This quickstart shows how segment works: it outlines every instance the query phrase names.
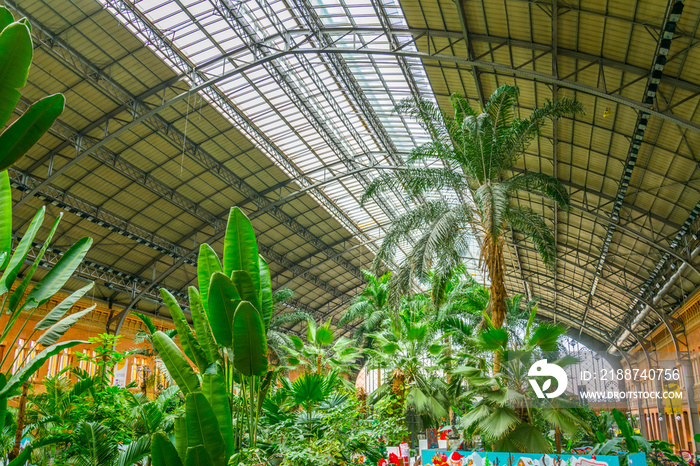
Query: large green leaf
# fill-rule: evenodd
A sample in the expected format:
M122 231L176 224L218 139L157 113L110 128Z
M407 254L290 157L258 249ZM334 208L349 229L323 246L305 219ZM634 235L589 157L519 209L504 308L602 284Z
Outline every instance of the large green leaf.
M193 332L179 304L175 298L168 290L161 288L160 292L164 302L168 308L171 314L173 320L184 351L188 358L196 364L200 372L204 372L208 368L209 364L206 356L201 346Z
M226 458L226 453L223 439L215 413L203 393L199 392L187 394L185 408L187 425L188 457L190 448L195 448L198 446L204 446L211 457L215 464L223 463Z
M267 345L266 336L263 323L259 313L249 302L243 301L239 305L235 312L233 326L233 349L234 367L245 376L263 376L267 371Z
M318 328L315 333L314 338L315 343L320 346L329 346L333 342L334 336L334 331L330 327L330 319L326 324Z
M484 332L479 335L479 339L481 340L481 345L484 350L492 351L505 349L508 342L508 333L506 329L500 328L497 329L493 328Z
M202 391L213 409L216 416L224 443L227 459L235 453L235 447L231 409L225 382L224 378L219 374L211 373L207 373L203 375Z
M8 265L0 279L0 296L10 290L16 279L22 265L38 231L43 223L45 211L45 206L42 206L36 213L29 227L12 255Z
M232 330L234 313L241 299L236 287L228 276L221 272L217 272L212 276L209 291L209 296L208 315L213 334L218 344L225 347L231 347L232 343Z
M81 344L87 344L90 342L73 340L59 343L50 346L41 351L33 358L26 363L12 376L4 387L0 391L0 397L6 396L22 385L26 381L40 368L47 359L65 349Z
M250 221L238 207L234 207L230 211L224 243L223 266L223 272L230 277L233 270L242 270L249 273L256 290L260 290L260 284L258 250L255 233Z
M76 302L88 291L93 287L93 283L90 284L74 292L58 304L42 318L42 320L35 326L35 330L39 331L44 330L53 325L61 319L67 311L69 311Z
M210 365L221 358L218 351L218 347L214 339L207 315L203 307L199 292L193 287L189 287L188 291L189 293L190 310L197 338L205 353Z
M614 419L617 426L620 430L622 437L624 437L627 448L630 453L635 453L639 452L639 444L634 437L634 432L632 427L630 423L622 412L614 408L613 407L612 414Z
M520 447L519 450L528 453L549 453L552 451L551 444L542 432L540 428L526 422L523 422L516 427L508 436L512 442Z
M199 389L199 380L197 376L183 354L171 338L166 335L161 331L157 331L153 336L153 343L160 357L173 378L184 395L186 395Z
M19 101L21 95L19 91L25 85L32 59L33 51L29 28L24 23L16 22L4 28L0 34L0 127L4 127Z
M270 271L267 263L263 257L259 256L260 289L260 309L266 332L269 328L270 324L273 315L274 305Z
M4 270L10 260L12 237L12 195L8 171L0 172L0 254L4 255L0 261L0 270Z
M59 260L35 287L31 290L25 301L30 305L40 306L51 298L57 292L61 289L79 265L92 244L92 238L88 237L84 237L74 244Z
M225 464L224 460L220 463L216 463L213 461L211 456L205 447L201 445L195 447L191 447L187 449L185 466L217 466Z
M151 438L151 446L152 466L182 466L182 462L175 447L167 436L162 432L155 432Z
M174 430L175 444L177 451L178 455L183 463L185 462L188 442L187 439L187 422L184 415L180 415L175 418L174 426Z
M37 341L37 344L44 346L49 346L55 343L58 339L62 337L68 329L84 316L96 308L96 304L84 310L73 314L72 314L55 323L44 332Z
M197 265L197 272L199 292L200 292L203 306L206 312L208 313L208 296L211 278L214 273L218 272L222 272L222 267L219 259L215 251L207 244L203 242L200 246Z
M50 242L53 237L62 218L62 212L55 220L49 233L42 247L36 256L29 271L25 272L25 276L20 283L11 294L9 300L8 309L12 316L10 322L6 324L2 335L0 341L4 340L24 305L20 306L26 290L33 277L33 276L41 261L45 252L49 246Z
M0 170L4 170L10 167L20 158L47 132L54 122L63 111L65 98L62 94L55 94L43 98L31 106L28 110L0 135Z
M235 285L241 300L250 302L258 311L262 315L258 290L253 283L250 275L248 272L241 270L234 270L231 275L232 282Z
M14 20L13 16L11 13L8 9L4 7L0 7L0 31L1 31L6 27L15 21Z

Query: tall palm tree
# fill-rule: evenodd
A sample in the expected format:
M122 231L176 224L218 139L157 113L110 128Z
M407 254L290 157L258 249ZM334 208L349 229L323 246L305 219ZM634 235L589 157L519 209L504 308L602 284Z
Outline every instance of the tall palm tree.
M362 203L388 190L403 190L414 199L429 199L395 220L382 243L375 264L390 264L395 257L398 247L413 238L415 243L395 275L398 289L407 290L415 280L425 280L429 269L448 270L461 262L468 251L468 240L476 229L481 238L480 262L486 268L490 281L490 309L493 325L501 328L506 316L505 264L503 254L506 233L511 228L521 231L531 240L547 266L553 267L556 253L553 233L542 217L529 209L516 205L512 200L520 192L539 195L552 200L562 209L569 209L569 196L564 186L554 177L542 173L524 172L508 178L509 173L548 121L583 113L582 104L574 99L564 98L553 102L549 101L525 118L516 117L519 89L505 84L497 89L479 114L459 93L450 96L455 116L446 114L433 102L408 100L398 105L397 110L417 120L430 136L431 140L413 150L407 160L409 167L379 176L368 187L362 198ZM456 199L468 199L462 202L447 200L445 196L433 195L446 191L457 192Z
M354 333L355 340L355 344L359 346L366 346L371 343L371 339L367 339L367 335L377 331L381 329L383 323L390 318L389 293L389 281L391 274L387 273L379 277L373 273L366 270L362 270L362 274L367 282L360 295L356 297L353 303L343 314L338 322L338 326L344 326L355 321L360 321Z

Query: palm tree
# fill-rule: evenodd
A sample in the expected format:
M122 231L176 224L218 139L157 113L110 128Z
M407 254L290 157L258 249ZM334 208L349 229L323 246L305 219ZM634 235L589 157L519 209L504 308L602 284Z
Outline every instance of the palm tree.
M444 349L444 345L440 341L441 337L428 319L423 319L423 310L417 308L421 303L421 299L406 302L400 313L398 323L370 336L375 342L372 349L366 350L369 360L367 369L383 369L389 372L389 380L371 395L373 403L385 396L391 396L394 413L409 407L417 413L427 419L436 420L447 417L449 401L446 396L446 385L439 377L435 377L438 367L429 359L439 355ZM427 301L423 301L423 307L427 306Z
M307 345L297 336L289 337L294 345L284 348L287 352L286 360L288 364L287 369L294 370L301 369L304 373L309 372L320 374L330 371L336 371L342 375L347 375L358 369L357 362L362 359L363 353L353 345L353 341L345 337L335 338L335 332L330 326L331 322L329 319L323 326L318 326L313 319L308 321L307 334Z
M273 363L278 364L283 360L286 354L285 347L289 347L293 346L293 342L289 337L287 328L293 327L302 322L308 322L314 318L307 312L294 310L281 313L281 309L285 302L293 299L294 293L290 288L282 288L275 291L272 296L273 302L273 315L267 333L267 341L268 347L275 359Z
M491 443L492 451L551 452L551 444L539 426L548 425L553 427L558 438L562 433L574 437L584 427L586 421L579 416L574 405L564 398L541 399L536 396L528 381L528 371L533 363L544 355L557 349L559 338L567 331L563 327L546 323L535 323L536 306L534 306L524 327L522 339L512 339L509 331L504 328L497 328L487 318L488 329L473 338L473 345L464 359L476 362L472 365L462 365L452 370L453 375L464 377L468 383L468 390L463 396L463 402L473 402L461 420L461 427L474 435L482 435ZM498 374L492 375L488 366L490 354L494 361L499 360L502 367ZM563 367L577 361L572 356L566 356L552 363ZM474 358L474 352L485 357Z
M339 321L338 326L343 326L359 320L359 325L356 327L354 335L356 345L366 347L371 343L371 339L367 339L367 335L380 330L383 323L390 317L389 294L389 281L392 274L386 273L380 277L366 270L362 270L362 274L367 282L360 295L356 297L352 305L344 312Z
M529 209L515 205L512 201L519 192L538 195L553 200L561 209L569 209L569 196L565 188L556 178L542 173L526 172L507 177L530 144L540 133L547 121L583 113L582 104L574 99L564 98L553 102L549 101L525 118L515 117L519 91L518 87L506 85L497 88L480 114L459 93L450 96L455 116L448 115L432 102L408 100L398 105L397 110L417 120L430 136L431 141L412 150L407 161L409 167L379 176L368 187L362 198L363 203L388 190L402 190L415 199L428 199L395 220L383 241L375 261L375 268L381 263L391 264L399 247L411 240L415 243L395 275L398 290L408 290L415 280L424 281L430 268L440 271L448 270L460 263L468 251L468 240L475 230L481 238L480 263L484 265L490 279L490 310L493 324L498 328L503 324L506 314L505 264L503 254L506 233L511 228L521 231L530 238L546 265L553 267L556 253L553 232L540 215ZM452 190L461 201L450 201L444 196L434 196Z

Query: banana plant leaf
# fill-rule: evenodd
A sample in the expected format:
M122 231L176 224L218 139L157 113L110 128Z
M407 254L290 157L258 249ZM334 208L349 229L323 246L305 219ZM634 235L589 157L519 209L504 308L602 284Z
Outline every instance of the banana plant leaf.
M26 25L18 21L11 24L4 28L0 34L0 127L4 127L9 119L18 103L21 96L19 90L25 86L33 55L33 51L30 32Z
M258 291L253 284L251 276L248 272L241 270L234 270L231 275L231 279L236 288L237 289L242 301L249 301L262 316L260 301L260 297Z
M241 298L236 287L229 277L223 273L217 272L212 276L209 291L209 299L208 314L209 320L213 334L218 344L225 347L231 347L233 338L232 331L234 316L236 309L241 301Z
M182 462L175 447L167 436L161 432L155 432L151 438L151 446L152 466L182 466Z
M261 286L260 287L260 309L266 332L268 331L271 321L274 309L274 305L272 288L270 271L267 263L263 257L259 255L259 270Z
M198 258L197 267L198 286L204 309L208 314L208 296L210 285L211 276L217 272L222 272L222 267L219 259L215 251L207 244L203 242L200 246Z
M215 463L205 447L201 445L195 447L191 447L187 449L185 466L216 466L223 465L226 463L224 461Z
M190 310L196 335L199 342L206 355L208 361L210 365L220 359L220 355L219 350L213 335L212 330L199 293L194 287L189 287L188 291L189 293Z
M4 397L13 392L31 377L44 363L47 359L65 349L81 344L89 344L89 341L72 340L51 345L40 352L33 358L26 363L9 379L7 383L0 391L0 397Z
M224 442L217 419L212 407L207 400L204 394L200 392L189 393L186 398L185 413L187 432L187 440L188 450L186 456L186 464L189 464L190 450L199 446L203 446L215 464L225 464L226 454Z
M84 310L70 315L57 322L50 327L41 335L37 341L37 344L44 346L49 346L57 342L59 338L61 338L69 328L94 309L97 305L94 305Z
M75 243L59 260L34 288L30 292L25 301L38 307L46 302L63 287L66 282L77 268L92 244L92 238L88 237L84 237Z
M250 274L255 289L260 290L259 261L259 257L256 236L250 221L238 207L234 207L230 211L224 243L223 266L223 272L229 277L234 270L242 270Z
M224 378L219 374L211 373L207 373L203 375L202 391L213 409L219 425L220 431L224 442L226 455L227 459L235 453L235 445L233 431L233 426L231 408Z
M0 261L0 270L4 270L10 259L12 236L12 196L8 172L0 172L0 251L3 255L2 261Z
M164 302L168 308L171 314L173 320L184 351L188 358L196 364L200 372L204 372L209 365L206 355L203 350L185 317L184 313L175 298L168 290L161 288L160 292Z
M188 394L199 389L199 380L197 376L183 354L171 338L166 335L161 331L157 331L152 337L154 345L160 357L183 394Z
M244 301L239 304L234 316L233 329L233 363L235 368L245 376L263 376L267 371L267 341L263 323L260 315L256 309L248 302Z
M35 103L19 118L0 135L0 170L4 170L10 167L30 149L50 128L58 117L63 112L65 100L63 94L54 94L43 98Z

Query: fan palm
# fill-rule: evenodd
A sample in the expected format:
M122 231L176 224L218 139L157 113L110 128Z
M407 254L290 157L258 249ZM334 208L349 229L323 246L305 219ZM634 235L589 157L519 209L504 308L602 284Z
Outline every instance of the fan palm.
M435 192L450 191L457 193L457 199L469 199L462 202L449 201L440 195L437 200L427 200L395 220L381 245L375 264L390 264L396 255L399 246L413 239L414 245L396 274L397 289L407 290L414 280L425 280L428 269L450 270L468 254L469 241L474 229L481 237L480 263L486 268L490 281L490 308L493 325L501 327L506 315L505 263L503 255L505 236L510 227L523 232L531 240L546 265L552 267L555 259L554 233L538 213L510 202L520 191L552 199L562 209L569 208L569 195L564 187L556 178L542 173L525 172L506 178L532 141L539 136L547 120L553 121L567 115L583 114L582 104L574 99L565 98L553 102L549 101L525 118L515 117L519 90L516 86L500 86L485 105L481 114L470 106L469 102L458 93L451 96L454 116L447 115L433 102L408 100L398 105L397 110L419 121L431 138L430 142L413 149L407 161L409 167L391 173L386 173L371 182L362 198L363 203L388 190L403 189L412 198L436 199ZM435 166L436 161L444 166L441 168Z
M475 337L472 342L478 352L485 355L491 353L500 356L492 358L501 361L501 371L491 376L486 358L472 366L464 365L454 369L452 374L464 377L470 387L463 399L478 400L471 405L461 420L461 426L471 433L484 436L492 445L493 451L550 452L551 442L542 432L541 425L551 425L555 430L573 437L584 427L585 421L578 416L574 405L563 398L541 399L535 395L528 381L528 371L533 363L544 354L557 350L558 340L566 331L563 327L546 323L535 324L536 306L532 309L521 340L512 340L507 329L497 328L487 319L488 329ZM552 363L563 367L577 361L569 355Z
M290 336L293 346L285 347L287 354L286 358L290 371L299 369L305 372L311 372L319 374L331 371L338 371L342 376L358 370L357 361L361 359L363 355L362 351L355 347L352 340L345 337L335 338L335 331L330 327L331 321L327 321L324 325L318 326L313 319L308 321L307 334L307 345L297 336Z
M445 349L429 319L421 319L422 313L408 303L400 312L398 323L369 336L376 341L372 348L366 351L369 357L368 369L386 369L390 374L389 381L372 394L372 402L391 394L396 409L411 408L417 413L428 419L436 420L448 416L448 400L446 396L446 386L436 372L438 368L430 360L431 356L437 356Z
M356 297L352 305L344 312L339 321L337 326L343 326L359 320L359 323L355 330L354 336L356 340L355 343L359 346L366 346L372 341L367 339L367 335L379 330L384 322L390 317L389 294L389 282L391 274L387 273L380 277L366 270L362 270L362 274L367 282L360 295Z

